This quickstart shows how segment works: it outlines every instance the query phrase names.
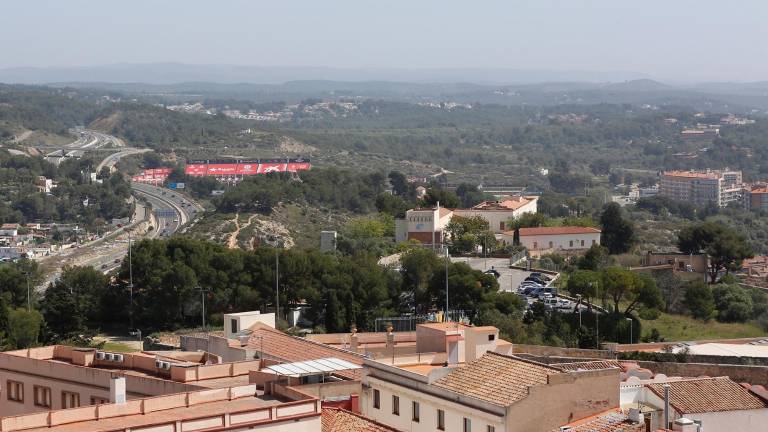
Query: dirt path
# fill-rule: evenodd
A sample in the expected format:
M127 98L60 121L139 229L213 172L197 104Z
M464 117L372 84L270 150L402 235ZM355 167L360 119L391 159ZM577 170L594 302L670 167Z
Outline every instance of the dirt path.
M251 225L256 217L255 214L250 216L245 224L240 225L239 218L239 212L234 217L235 229L230 235L228 239L227 245L229 249L234 249L238 247L237 238L240 232L244 229Z

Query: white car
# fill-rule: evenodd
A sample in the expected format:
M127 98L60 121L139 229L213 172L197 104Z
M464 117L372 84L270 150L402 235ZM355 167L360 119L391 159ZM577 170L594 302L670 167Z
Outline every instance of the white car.
M573 306L570 300L561 298L558 298L556 307L559 309L569 309Z

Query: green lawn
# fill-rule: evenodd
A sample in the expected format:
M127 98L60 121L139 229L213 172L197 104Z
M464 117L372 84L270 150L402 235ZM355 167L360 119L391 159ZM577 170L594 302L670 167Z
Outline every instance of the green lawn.
M718 339L743 338L764 336L767 334L760 327L753 323L721 323L713 319L706 322L682 315L674 315L662 313L658 319L650 321L640 319L643 327L642 336L650 335L652 329L656 328L666 341L682 341L706 339Z
M132 347L128 345L117 342L106 342L103 347L103 350L113 352L125 352L125 353L138 351Z

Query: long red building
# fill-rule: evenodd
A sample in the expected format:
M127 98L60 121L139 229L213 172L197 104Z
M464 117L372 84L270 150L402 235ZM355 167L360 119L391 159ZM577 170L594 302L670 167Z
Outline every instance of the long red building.
M193 176L236 177L261 174L266 174L274 172L296 172L311 169L311 163L309 159L298 158L300 159L245 159L205 160L188 160L185 169L185 174Z

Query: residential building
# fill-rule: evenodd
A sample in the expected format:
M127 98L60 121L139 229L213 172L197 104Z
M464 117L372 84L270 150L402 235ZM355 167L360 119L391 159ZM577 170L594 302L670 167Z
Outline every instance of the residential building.
M216 356L208 353L156 352L114 353L95 349L64 346L48 346L0 353L0 385L2 389L0 400L0 428L5 432L19 431L38 432L120 432L143 431L192 432L199 431L212 432L251 429L268 432L290 431L311 432L320 430L320 403L318 399L286 384L274 382L265 387L251 381L251 372L260 369L260 361L224 363Z
M684 272L707 273L709 262L707 254L688 254L677 252L653 252L649 251L641 261L641 267L654 267L667 266L676 272Z
M661 376L651 380L632 378L621 385L621 407L638 409L651 430L672 427L664 424L665 389L668 385L670 410L668 416L670 423L686 418L701 425L702 429L708 431L751 432L764 429L768 421L768 401L754 392L726 377L672 378Z
M511 220L517 218L526 213L537 213L538 196L507 196L495 201L484 201L470 208L461 208L451 209L439 207L428 209L416 209L408 210L404 219L396 219L396 241L416 240L424 244L433 245L441 245L445 234L445 228L454 216L469 217L480 216L488 222L489 230L498 234L508 229L507 223Z
M520 244L533 253L539 254L543 252L570 251L578 251L585 250L594 245L600 245L601 230L596 228L588 227L565 226L563 227L548 227L520 228L519 232ZM514 239L514 231L507 231L502 234L502 241L507 244L512 244Z
M759 184L744 189L745 196L744 200L745 206L748 209L756 211L768 211L768 184Z
M676 200L689 202L698 206L712 204L722 207L741 201L743 192L742 171L723 170L719 171L708 170L706 171L667 171L662 173L659 191L659 195Z
M377 422L399 430L418 431L474 432L517 431L526 432L549 431L574 420L591 416L619 406L619 372L617 368L569 371L516 357L488 351L478 358L461 366L449 361L447 366L412 365L399 367L374 360L365 360L366 370L360 404L363 415ZM462 340L456 336L452 341L457 344Z
M705 125L699 124L692 128L686 128L681 131L680 136L683 140L692 141L710 141L720 136L719 125Z
M510 196L494 201L484 201L468 209L453 209L454 215L465 217L479 216L488 221L489 226L489 230L495 233L501 233L509 229L508 224L510 220L515 219L526 213L537 213L537 209L538 197L532 196Z
M396 241L400 242L410 240L415 240L427 245L438 246L443 244L445 233L445 228L448 224L453 214L452 210L439 206L439 203L437 207L431 208L420 208L408 210L404 219L400 219L396 220Z

